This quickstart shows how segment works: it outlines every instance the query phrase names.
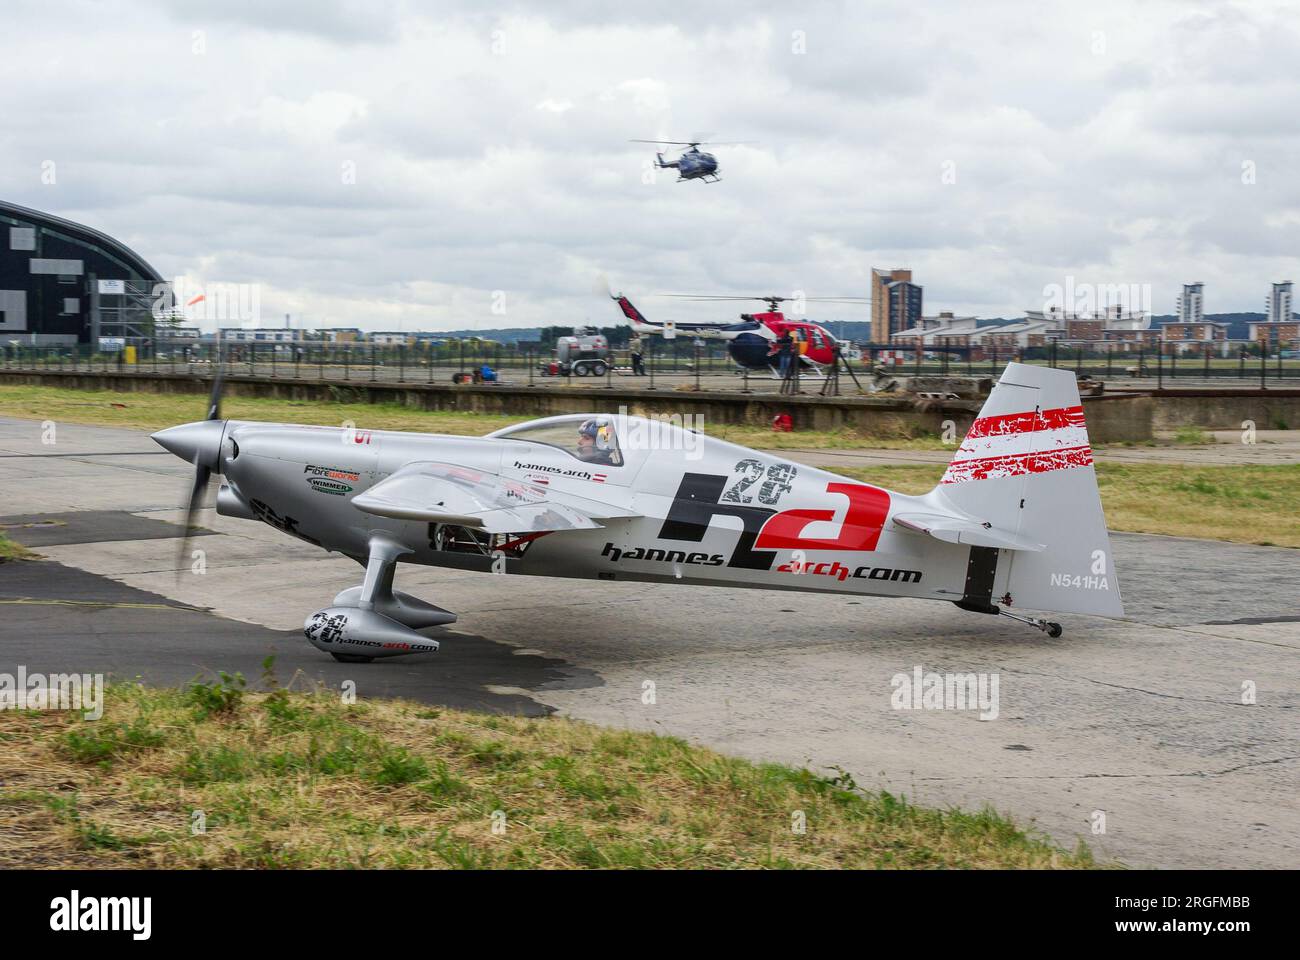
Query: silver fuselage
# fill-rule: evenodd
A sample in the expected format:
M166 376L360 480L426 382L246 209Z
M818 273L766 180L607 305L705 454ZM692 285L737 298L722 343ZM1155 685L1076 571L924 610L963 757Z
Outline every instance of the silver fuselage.
M265 423L226 421L219 467L225 482L218 499L218 513L265 522L295 536L364 563L371 538L382 532L410 549L403 562L489 572L591 579L649 581L954 600L961 598L969 550L894 527L887 520L895 513L925 511L927 498L893 493L771 455L685 431L661 431L657 445L623 447L621 466L584 463L568 451L547 444L494 436L478 438ZM489 538L435 524L375 516L353 507L352 499L412 462L450 463L510 480L545 481L551 490L598 506L610 515L598 529L562 531L536 536L520 548L500 550ZM855 499L860 494L870 499L870 521Z

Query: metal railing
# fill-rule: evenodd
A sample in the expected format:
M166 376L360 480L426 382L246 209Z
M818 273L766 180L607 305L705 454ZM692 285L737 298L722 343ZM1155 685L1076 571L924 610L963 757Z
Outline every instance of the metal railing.
M120 349L104 350L88 345L35 345L0 341L0 367L4 370L210 376L219 366L227 376L337 381L341 383L388 382L410 383L491 382L538 386L550 384L635 385L651 389L680 387L760 393L790 392L790 387L765 371L742 370L728 355L725 342L647 339L644 345L644 375L634 377L627 349L613 349L605 377L549 375L552 353L532 345L473 342L387 344L312 341L246 342L125 338ZM1179 384L1287 385L1285 381L1300 381L1300 358L1289 351L1237 345L1225 357L1220 346L1188 350L1176 344L1134 345L1053 342L1045 346L1016 350L991 348L958 354L894 349L905 358L881 367L894 376L996 376L1009 360L1064 368L1123 388L1126 382L1158 389ZM804 370L795 388L815 393L821 380ZM869 362L853 361L852 368L862 375L872 368ZM496 377L484 379L484 367Z

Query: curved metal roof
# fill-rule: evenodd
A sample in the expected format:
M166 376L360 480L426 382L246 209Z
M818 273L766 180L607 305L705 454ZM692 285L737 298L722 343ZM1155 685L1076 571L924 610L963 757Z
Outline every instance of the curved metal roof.
M96 229L53 215L22 206L8 201L0 200L0 214L50 226L86 242L105 247L119 258L128 262L142 277L155 283L165 282L164 278L142 257L116 239Z

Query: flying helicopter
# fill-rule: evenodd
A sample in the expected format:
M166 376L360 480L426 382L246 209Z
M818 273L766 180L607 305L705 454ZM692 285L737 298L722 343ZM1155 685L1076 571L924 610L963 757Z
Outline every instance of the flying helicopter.
M811 321L787 318L780 308L780 304L797 298L778 296L757 296L753 297L662 294L661 296L700 301L755 300L767 304L767 312L742 313L738 323L674 322L674 329L705 338L726 340L729 355L739 366L752 370L770 370L773 376L780 376L776 364L779 339L787 333L794 339L802 366L814 374L836 364L841 345L828 329ZM647 320L625 295L610 293L635 331L642 333L665 333L665 324ZM869 304L866 298L838 297L814 298L801 297L797 301L848 304Z
M187 536L212 474L222 478L215 504L218 515L259 522L362 565L363 580L305 619L304 635L312 645L346 663L437 651L440 641L427 632L456 621L456 614L393 588L398 562L501 575L539 575L588 580L593 597L607 580L914 598L950 602L963 611L1008 617L1058 638L1061 624L1020 612L1020 608L1120 617L1123 611L1075 376L1071 371L1011 363L1002 374L937 486L924 495L904 495L655 420L601 413L554 416L511 426L479 438L221 419L219 377L214 379L208 419L161 430L152 439L196 468L186 515Z
M680 173L677 182L696 179L711 183L720 182L718 161L713 154L701 151L697 148L708 141L674 141L633 139L628 142L659 144L665 146L683 146L687 148L676 160L664 161L663 152L656 152L656 167L661 168L674 168ZM733 145L745 142L732 142Z

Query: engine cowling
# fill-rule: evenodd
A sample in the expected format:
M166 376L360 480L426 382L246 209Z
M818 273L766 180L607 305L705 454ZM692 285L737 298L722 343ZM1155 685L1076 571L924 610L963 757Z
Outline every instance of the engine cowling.
M371 610L365 610L353 607L333 606L316 612L309 616L304 623L304 635L312 645L341 659L360 659L381 658L435 652L439 649L439 642L423 636L406 626Z

